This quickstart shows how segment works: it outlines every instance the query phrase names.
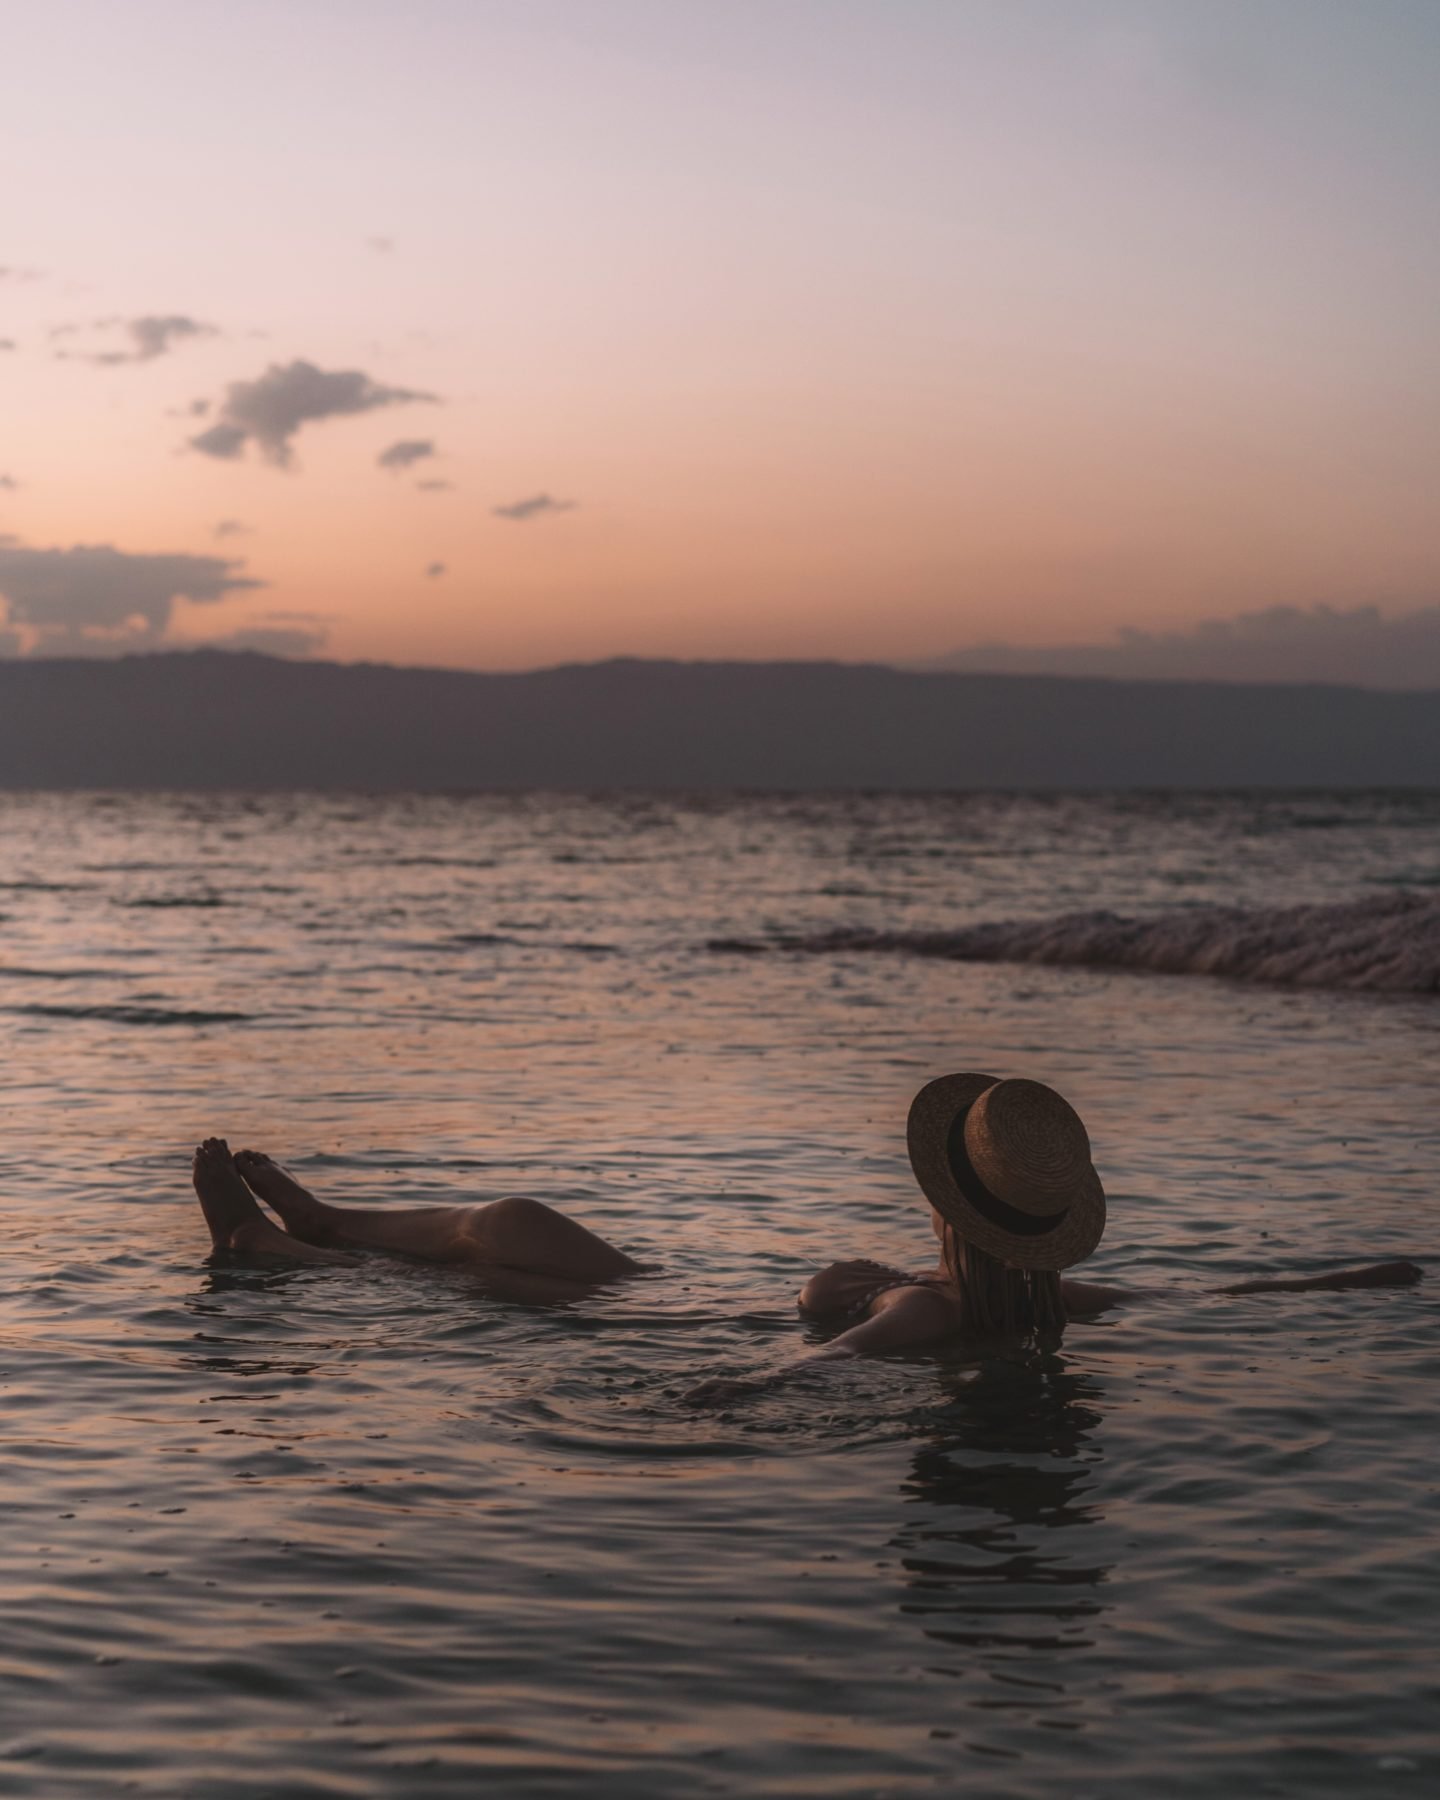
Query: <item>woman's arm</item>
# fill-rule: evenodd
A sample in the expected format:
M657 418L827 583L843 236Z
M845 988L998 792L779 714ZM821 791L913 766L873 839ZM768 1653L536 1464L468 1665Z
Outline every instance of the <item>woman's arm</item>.
M1410 1261L1397 1261L1305 1277L1282 1277L1262 1278L1206 1290L1214 1294L1242 1296L1251 1294L1401 1287L1412 1285L1423 1278L1423 1269ZM1067 1316L1085 1318L1138 1297L1137 1291L1106 1285L1064 1279L1060 1285Z
M1308 1277L1263 1278L1209 1290L1221 1295L1241 1295L1278 1292L1335 1291L1348 1289L1401 1287L1412 1285L1423 1278L1423 1270L1412 1262L1400 1260Z
M1060 1281L1062 1301L1068 1318L1093 1316L1113 1306L1122 1304L1135 1297L1132 1291L1111 1285L1067 1279Z
M766 1373L752 1377L712 1379L702 1383L684 1396L686 1403L696 1405L723 1405L741 1397L780 1385L820 1363L845 1360L859 1356L914 1348L944 1338L955 1328L951 1304L932 1287L910 1286L888 1290L875 1300L871 1316L840 1335L818 1351L794 1359Z

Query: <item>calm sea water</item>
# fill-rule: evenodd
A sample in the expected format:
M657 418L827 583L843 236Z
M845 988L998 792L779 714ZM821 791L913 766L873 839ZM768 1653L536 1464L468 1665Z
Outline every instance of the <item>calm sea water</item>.
M0 1792L51 1796L850 1795L1144 1796L1421 1794L1440 1772L1440 1481L1435 1456L1440 1279L1407 1292L1219 1300L1206 1285L1252 1273L1432 1252L1437 1241L1439 1001L1143 975L885 958L716 955L707 943L852 926L919 929L1064 911L1360 899L1440 882L1437 797L611 799L12 796L0 799L0 1197L4 1508L0 1536ZM847 1254L924 1264L931 1242L902 1148L906 1103L924 1079L957 1066L1036 1074L1071 1094L1089 1122L1112 1213L1093 1273L1161 1290L1109 1322L1071 1328L1061 1354L973 1357L960 1348L821 1374L718 1418L678 1404L688 1384L799 1350L793 1293L811 1268ZM583 1304L541 1311L495 1303L456 1272L373 1258L354 1270L215 1269L186 1179L189 1148L209 1132L273 1151L332 1198L392 1204L528 1192L560 1205L667 1271Z

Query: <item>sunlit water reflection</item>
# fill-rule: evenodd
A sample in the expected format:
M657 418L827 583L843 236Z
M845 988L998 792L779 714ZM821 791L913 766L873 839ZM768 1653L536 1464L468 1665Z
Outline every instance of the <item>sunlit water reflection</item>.
M27 796L0 800L0 1026L8 1100L0 1158L0 1369L5 1405L0 1791L41 1795L505 1795L1358 1794L1429 1791L1437 1763L1436 1283L1404 1293L1222 1301L1202 1290L1240 1274L1431 1251L1436 1214L1436 1003L1072 970L714 956L709 939L848 925L927 927L1085 907L1327 899L1440 879L1440 805L1425 797L1250 799L224 799ZM1072 1094L1089 1122L1113 1210L1093 1271L1160 1290L1114 1321L1069 1332L1062 1353L977 1358L963 1349L818 1376L717 1418L678 1404L694 1379L788 1355L804 1342L792 1295L810 1268L843 1254L921 1261L929 1241L902 1147L907 1099L931 1073L966 1066L1037 1073ZM486 1300L462 1274L375 1258L352 1270L212 1269L184 1173L190 1145L212 1130L274 1150L334 1198L395 1203L528 1191L575 1212L665 1271L579 1305L539 1311Z

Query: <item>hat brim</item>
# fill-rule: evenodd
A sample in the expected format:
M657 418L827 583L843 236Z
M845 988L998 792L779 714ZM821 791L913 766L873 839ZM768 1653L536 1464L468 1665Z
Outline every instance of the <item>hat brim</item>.
M1093 1167L1080 1178L1061 1216L1049 1228L1013 1230L995 1218L1004 1206L981 1189L977 1198L989 1200L989 1212L982 1210L960 1184L951 1160L952 1131L982 1093L997 1083L997 1077L973 1072L943 1076L927 1084L913 1100L906 1127L910 1163L924 1195L938 1214L968 1242L1013 1266L1039 1270L1061 1270L1088 1258L1100 1240L1106 1221L1105 1192Z

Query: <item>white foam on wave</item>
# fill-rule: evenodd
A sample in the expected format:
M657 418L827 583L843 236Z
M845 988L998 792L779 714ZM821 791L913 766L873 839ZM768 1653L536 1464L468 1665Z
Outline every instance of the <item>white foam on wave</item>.
M1139 917L1104 911L1077 912L1037 921L986 922L950 931L892 932L846 930L774 940L772 947L811 953L886 952L968 961L1090 966L1178 974L1209 974L1249 981L1380 992L1440 993L1440 899L1404 892L1345 903L1258 909L1212 906ZM761 945L732 943L715 948L758 949Z

